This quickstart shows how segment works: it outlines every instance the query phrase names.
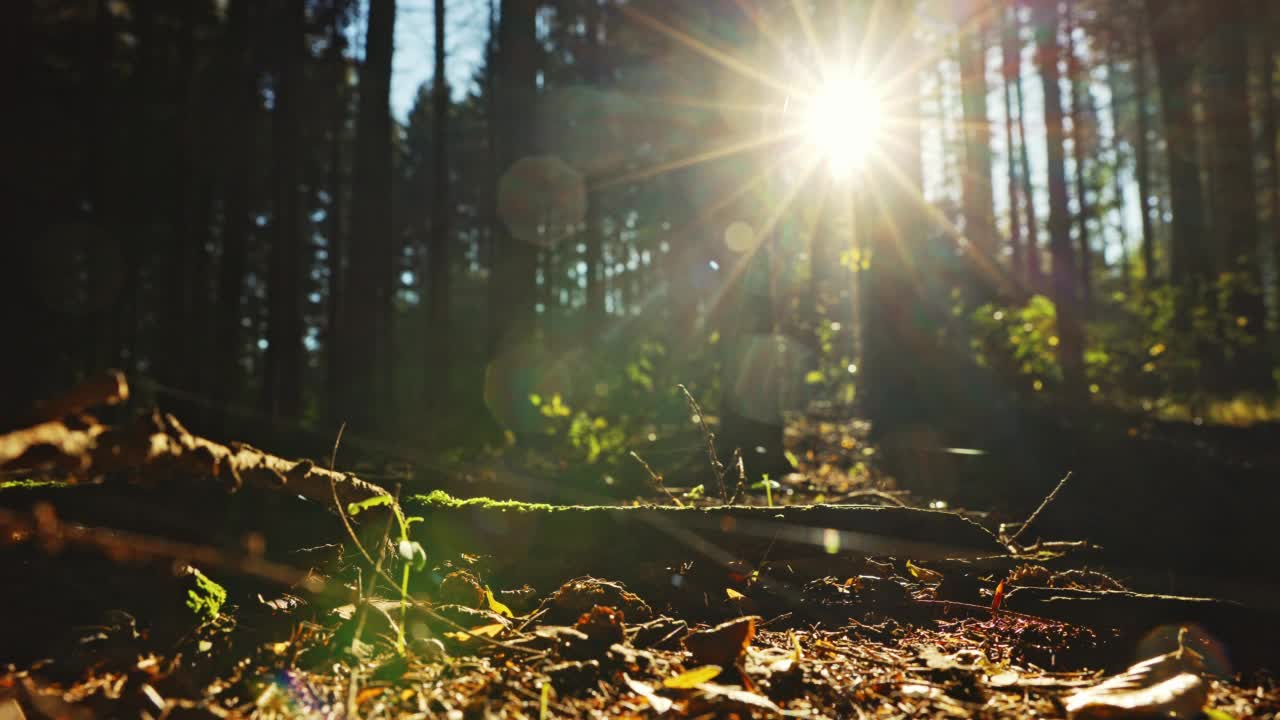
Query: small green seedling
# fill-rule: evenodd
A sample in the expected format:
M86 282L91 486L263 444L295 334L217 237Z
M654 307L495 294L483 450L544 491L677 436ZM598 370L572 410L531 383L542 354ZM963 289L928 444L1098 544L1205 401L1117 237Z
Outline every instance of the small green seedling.
M425 569L427 559L425 551L419 543L410 539L409 529L413 523L424 521L421 516L406 517L393 497L389 495L379 495L362 501L349 504L347 510L349 515L354 516L365 510L380 506L390 507L397 521L399 529L398 552L403 562L400 592L401 596L400 601L401 617L397 632L397 649L402 655L406 648L405 629L407 614L409 580L411 571Z

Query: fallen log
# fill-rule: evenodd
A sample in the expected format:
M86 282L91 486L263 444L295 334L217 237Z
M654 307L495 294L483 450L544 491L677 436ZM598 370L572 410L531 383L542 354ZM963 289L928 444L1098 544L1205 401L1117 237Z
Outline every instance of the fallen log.
M335 492L343 503L357 502L388 493L380 487L349 474L327 470L308 460L289 460L240 443L221 444L192 434L173 416L156 411L137 422L121 427L110 427L88 417L48 421L0 435L0 471L58 473L71 480L87 480L116 473L129 473L132 480L143 482L167 480L175 475L220 480L234 490L249 485L291 492L330 506Z
M982 527L954 513L898 507L825 505L776 507L722 506L704 507L642 506L556 506L484 499L458 500L439 492L408 499L405 512L426 519L412 528L416 538L433 558L463 553L491 556L491 567L497 575L510 580L533 581L545 573L562 576L567 565L576 573L596 573L614 576L638 564L703 560L726 566L737 560L755 565L766 559L773 561L841 555L894 556L919 559L984 557L1006 551L994 536Z

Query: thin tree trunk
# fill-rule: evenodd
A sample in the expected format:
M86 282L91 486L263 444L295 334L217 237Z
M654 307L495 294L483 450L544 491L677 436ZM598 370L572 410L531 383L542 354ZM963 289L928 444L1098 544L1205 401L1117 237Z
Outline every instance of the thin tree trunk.
M224 224L222 230L222 247L217 280L217 310L214 320L215 385L218 397L229 402L242 384L243 372L241 366L243 304L242 299L249 240L253 225L249 211L252 167L254 155L254 118L257 111L257 78L251 48L253 0L233 0L228 12L227 58L231 69L225 105L228 135L239 140L227 144L222 182L224 190Z
M1203 248L1204 213L1198 156L1198 139L1192 111L1190 88L1193 60L1187 50L1188 43L1187 30L1193 23L1183 21L1182 12L1189 6L1169 0L1144 0L1159 83L1170 186L1169 198L1173 217L1170 259L1170 279L1178 290L1175 312L1176 326L1183 331L1191 329L1191 306L1201 298L1210 262Z
M377 430L390 408L383 377L390 364L388 316L391 300L393 258L392 193L392 122L390 114L390 87L396 7L395 0L370 0L368 17L365 60L361 71L352 206L352 241L349 251L346 300L341 324L345 385L340 407L344 417L359 433Z
M1111 103L1112 129L1112 148L1114 159L1114 166L1112 174L1115 211L1118 219L1116 226L1121 248L1121 269L1124 287L1131 288L1130 254L1128 244L1128 232L1125 224L1126 206L1122 171L1124 167L1122 117L1119 100L1119 84L1117 80L1117 71L1114 59L1117 48L1113 38L1107 51L1106 66L1107 79Z
M589 191L586 224L586 251L584 259L586 266L586 337L593 338L604 322L604 287L601 265L605 231L603 205L605 189L597 187ZM601 50L600 8L597 0L586 0L589 8L587 20L587 47L590 54L589 80L597 91L603 91L604 70L603 66L604 54Z
M301 374L303 370L302 340L303 326L301 297L303 234L299 192L300 172L300 151L298 140L301 127L301 94L305 33L305 0L286 0L282 8L281 30L284 44L280 51L272 124L275 163L274 174L273 232L269 263L267 348L264 366L264 409L273 418L298 418L302 404Z
M536 76L540 65L537 38L537 18L538 0L502 0L499 24L498 58L496 69L498 74L497 121L497 173L499 178L521 159L533 153L535 132L529 126L537 95ZM505 344L516 344L530 340L535 326L535 272L538 254L534 246L514 236L500 219L495 229L494 270L490 283L489 312L490 322L489 355L494 359Z
M347 68L343 50L345 44L339 13L335 12L330 30L330 52L334 75L332 115L330 119L330 139L327 222L328 280L325 347L326 359L326 407L333 416L342 391L342 348L344 291L344 263L346 248L343 230L345 182L342 149L345 138L346 121L349 106Z
M1034 0L1033 6L1038 60L1044 97L1050 212L1049 223L1052 264L1052 293L1057 313L1058 355L1063 374L1064 394L1071 402L1086 399L1083 360L1084 335L1077 309L1078 298L1077 277L1070 235L1070 214L1068 204L1059 64L1060 54L1058 42L1059 14L1056 0Z
M444 0L434 0L434 32L433 120L432 215L429 259L430 267L430 296L428 337L439 338L428 354L426 388L428 406L436 410L435 417L442 421L447 416L441 412L447 403L451 362L452 335L449 323L451 282L450 277L452 217L453 213L449 156L449 119L450 95L446 72L446 12Z
M1017 12L1015 8L1006 8L1002 15L1002 46L1003 94L1005 117L1005 136L1007 167L1007 192L1008 196L1011 258L1014 277L1027 281L1025 253L1022 237L1021 226L1022 215L1020 206L1018 189L1019 181L1014 135L1015 121L1013 114L1014 98L1014 86L1020 65L1016 18L1009 18L1010 12Z
M985 45L988 25L983 7L974 0L953 0L955 16L961 31L958 36L963 116L963 131L965 160L962 181L962 203L965 225L965 234L973 254L974 291L978 294L973 300L981 302L991 299L1000 286L996 261L998 247L994 216L994 196L992 184L993 161L991 147L991 130L987 110L988 86L985 73Z
M1080 299L1085 317L1091 316L1093 307L1093 254L1089 228L1089 222L1092 212L1089 194L1087 171L1088 167L1087 134L1084 125L1087 113L1085 97L1088 93L1087 78L1083 77L1083 70L1077 55L1074 36L1075 26L1072 6L1068 2L1066 25L1066 50L1068 82L1071 89L1071 107L1070 116L1072 127L1071 136L1075 169L1074 180L1078 208L1077 227L1078 258L1080 277Z
M1021 24L1018 14L1019 0L1011 0L1013 8L1012 19L1015 33L1018 39L1018 63L1014 77L1014 89L1016 93L1019 155L1023 195L1025 202L1026 226L1026 256L1028 285L1035 291L1042 291L1045 287L1045 281L1039 241L1039 228L1034 199L1034 191L1025 123L1025 111L1021 67Z
M1140 30L1135 32L1133 37L1135 56L1135 110L1137 130L1134 145L1142 227L1141 255L1143 259L1145 283L1149 289L1158 281L1159 275L1155 254L1155 230L1152 223L1150 150L1149 141L1149 72L1147 64L1147 49L1146 34ZM1142 19L1142 13L1138 13L1138 19Z
M1215 240L1222 244L1225 261L1222 271L1230 274L1233 281L1227 288L1224 308L1238 331L1250 339L1235 346L1227 356L1224 378L1227 390L1264 390L1275 385L1262 343L1265 332L1265 315L1259 257L1258 209L1248 90L1248 17L1242 0L1218 0L1207 12L1213 29L1205 76L1207 123L1211 127L1212 148L1210 174L1212 181L1211 203Z
M1269 0L1258 0L1258 14L1265 22L1263 29L1259 34L1262 40L1261 52L1263 68L1261 75L1262 85L1263 118L1262 137L1264 155L1267 159L1268 177L1270 184L1270 224L1271 236L1270 243L1274 265L1280 269L1280 155L1277 151L1278 124L1274 82L1276 55L1271 33L1275 26L1277 15L1274 4ZM1280 309L1280 282L1273 285L1273 305Z

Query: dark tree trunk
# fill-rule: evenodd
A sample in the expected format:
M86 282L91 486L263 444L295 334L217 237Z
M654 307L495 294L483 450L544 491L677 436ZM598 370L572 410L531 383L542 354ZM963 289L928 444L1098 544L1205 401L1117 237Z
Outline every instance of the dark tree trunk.
M1280 128L1278 121L1273 78L1275 73L1276 55L1272 36L1279 14L1271 0L1258 0L1258 15L1266 20L1261 32L1262 86L1263 117L1262 128L1263 153L1267 160L1270 203L1270 243L1274 264L1280 268L1280 154L1277 150L1277 139ZM1280 282L1273 285L1273 304L1280 308Z
M1070 214L1068 204L1059 64L1060 50L1058 43L1059 13L1056 0L1034 0L1033 4L1038 64L1043 85L1050 213L1049 222L1052 269L1052 296L1057 310L1058 356L1063 373L1064 395L1069 401L1078 402L1086 398L1083 359L1084 335L1077 309L1078 297L1077 276L1070 234Z
M1143 260L1145 280L1149 289L1160 279L1155 256L1155 230L1152 223L1150 145L1149 71L1147 63L1148 50L1145 33L1139 30L1133 34L1134 53L1136 136L1134 141L1135 159L1142 228L1141 254ZM1140 12L1137 19L1143 18Z
M330 30L330 59L334 74L332 115L330 121L327 226L326 230L328 279L326 317L325 353L326 357L326 407L330 416L337 415L338 404L342 391L343 379L340 371L343 334L342 320L345 298L344 265L346 250L344 223L346 182L342 150L346 137L347 117L349 106L349 88L346 59L343 52L345 44L340 14L335 11Z
M396 5L394 0L371 0L368 18L365 61L361 71L353 185L352 227L345 303L341 327L343 392L339 406L343 417L358 432L374 432L382 423L381 417L390 411L389 398L384 397L381 373L389 366L389 316L393 265L392 188L392 124L389 101Z
M1117 81L1117 69L1114 60L1117 48L1113 39L1108 49L1106 65L1107 79L1111 103L1110 107L1112 122L1112 149L1114 164L1112 172L1114 204L1118 220L1116 225L1121 247L1121 271L1125 288L1131 288L1131 273L1128 231L1125 225L1126 207L1122 170L1125 166L1125 156L1123 152L1123 116L1121 112L1119 98L1120 87Z
M1027 281L1033 291L1040 292L1045 289L1045 281L1039 241L1039 227L1034 200L1034 192L1025 123L1025 107L1022 82L1021 63L1021 23L1018 16L1019 0L1011 0L1013 7L1012 20L1014 33L1018 38L1018 61L1014 76L1014 88L1016 96L1017 110L1019 161L1026 217L1026 247Z
M991 130L987 110L988 87L985 71L985 56L988 22L983 4L972 0L953 0L955 17L962 30L958 35L963 117L964 161L962 179L962 205L966 236L972 256L974 300L980 302L990 300L1001 286L997 261L999 248L994 218L994 200L992 178L993 160L991 148Z
M1019 197L1019 183L1015 141L1014 94L1014 84L1020 71L1020 44L1018 40L1016 17L1011 18L1010 13L1016 13L1016 3L1012 8L1008 8L1001 14L1002 22L1001 34L1003 93L1005 116L1005 137L1008 179L1007 183L1012 275L1027 281L1025 250L1023 242L1021 224L1022 216Z
M497 157L497 182L517 161L534 153L533 139L537 133L529 126L535 110L540 53L537 41L537 19L538 0L501 0L497 55L498 90L496 123ZM494 231L494 267L489 289L489 356L495 359L504 346L514 346L531 340L535 325L535 278L538 256L536 247L515 237L500 216Z
M234 0L228 10L227 58L230 69L224 104L226 126L229 136L238 140L226 144L222 182L224 190L222 248L217 281L217 309L214 319L214 381L218 397L229 402L241 386L245 374L241 366L243 304L242 300L249 242L253 224L250 214L250 191L253 173L255 117L258 109L257 75L252 52L252 0Z
M1159 85L1170 187L1170 201L1173 218L1170 254L1170 279L1179 291L1176 307L1176 324L1180 330L1190 330L1192 304L1201 299L1211 260L1204 248L1204 214L1198 155L1199 144L1193 117L1190 84L1195 59L1187 49L1194 46L1188 36L1188 29L1195 26L1186 19L1187 4L1165 0L1147 0L1145 5Z
M1212 179L1211 204L1215 241L1221 245L1224 264L1220 271L1230 274L1224 310L1246 340L1229 347L1223 380L1226 390L1267 390L1275 387L1263 345L1266 315L1260 272L1258 210L1248 91L1248 16L1242 0L1219 0L1204 10L1212 30L1205 76L1207 123L1211 129L1212 147L1210 174Z
M104 240L89 249L89 297L92 305L86 319L87 356L85 369L90 373L115 366L119 359L119 347L112 322L119 283L120 264L115 226L109 205L108 154L113 135L114 119L110 107L110 70L113 62L115 39L114 23L107 0L95 0L94 41L86 44L85 62L86 96L91 104L85 138L85 188L97 234Z
M585 240L586 250L584 261L586 265L586 337L591 340L603 326L605 316L604 307L604 287L602 271L602 253L605 237L603 202L606 189L600 186L600 178L594 178L589 190ZM587 0L588 9L586 47L590 54L589 79L596 90L602 90L605 74L600 22L601 10L597 0Z
M449 121L450 95L446 75L445 0L435 0L434 7L435 34L433 93L432 101L433 119L432 215L431 219L429 301L427 337L438 338L427 355L426 404L435 411L434 417L441 421L448 415L444 412L449 396L450 348L453 342L450 326L450 268L452 220L453 215L449 155Z
M1075 165L1074 180L1078 209L1077 221L1078 265L1080 273L1080 300L1085 316L1091 315L1093 307L1093 254L1089 228L1089 221L1093 212L1089 196L1089 186L1087 174L1089 149L1085 147L1089 140L1085 125L1088 114L1086 96L1090 93L1076 50L1074 36L1075 25L1071 7L1068 2L1067 7L1066 35L1067 39L1066 52L1068 82L1071 89L1071 112L1073 160Z
M265 411L273 418L298 418L302 405L301 377L304 365L302 350L303 321L302 316L303 239L300 194L300 151L298 139L301 128L301 92L303 59L305 54L305 0L285 0L281 7L280 27L283 44L279 51L272 122L274 165L274 194L268 290L268 322L263 401Z
M0 201L6 212L7 233L11 233L0 264L0 307L4 308L8 337L22 338L25 344L21 351L0 352L0 376L8 379L5 391L0 393L0 429L14 428L25 421L35 402L55 381L48 358L52 357L51 336L47 328L48 313L40 294L33 268L34 254L45 218L41 206L45 197L31 180L38 165L38 154L29 140L39 129L33 113L6 112L0 115L5 132L0 140L7 159L0 169L3 192ZM0 25L0 53L3 57L2 70L8 94L15 108L34 102L38 90L33 42L33 0L20 0L6 7L5 22Z

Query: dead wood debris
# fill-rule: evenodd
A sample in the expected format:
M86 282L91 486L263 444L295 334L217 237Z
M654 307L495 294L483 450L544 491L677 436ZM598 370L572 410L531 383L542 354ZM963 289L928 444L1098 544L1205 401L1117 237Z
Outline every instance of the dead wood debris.
M123 472L140 481L162 481L173 476L214 478L237 490L246 484L272 489L286 490L326 505L332 502L331 483L344 503L357 502L387 493L383 488L348 474L327 470L308 460L289 460L241 443L221 444L192 434L173 416L156 410L148 417L122 427L109 427L88 416L51 419L0 436L0 471L58 472L67 474L71 479L88 479ZM113 384L93 380L89 389L70 393L69 399L49 406L77 412L97 402L112 402L128 395L123 377L116 377Z

